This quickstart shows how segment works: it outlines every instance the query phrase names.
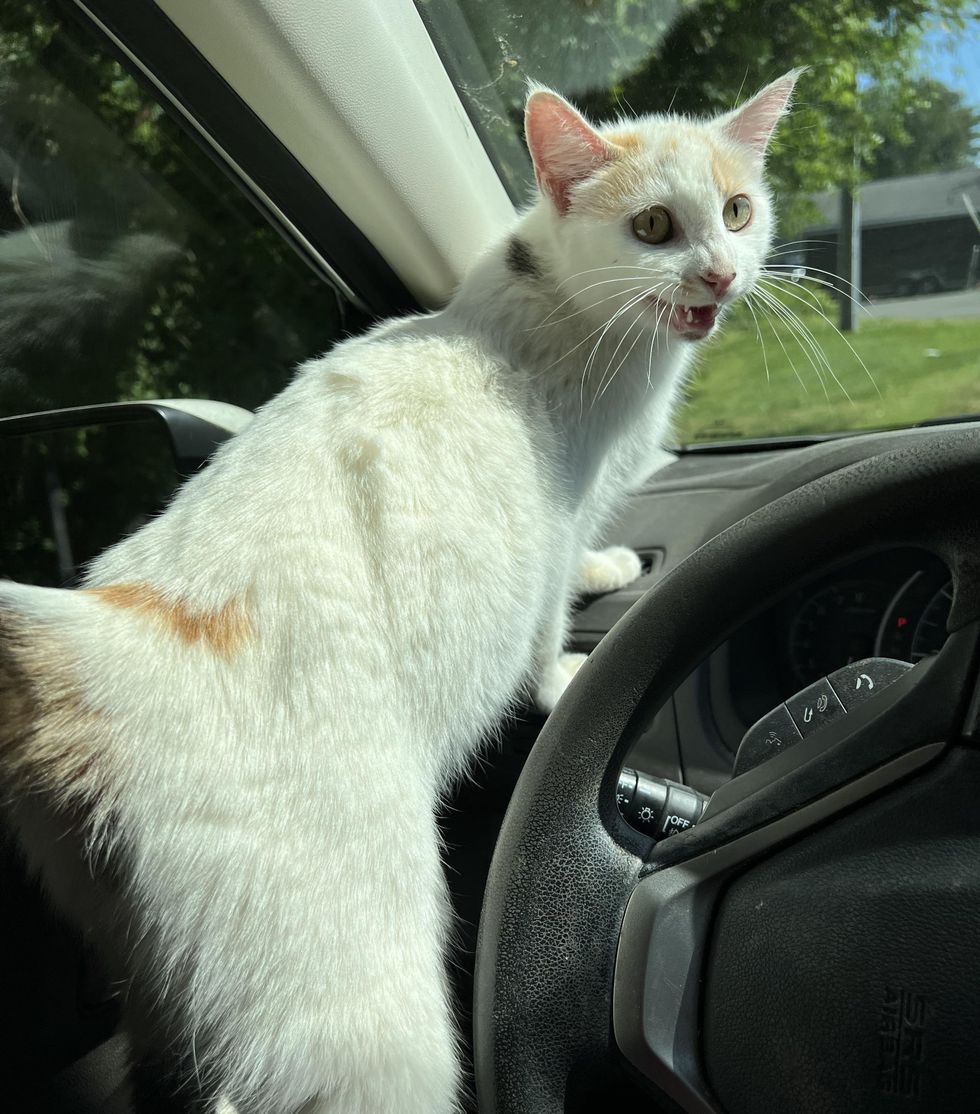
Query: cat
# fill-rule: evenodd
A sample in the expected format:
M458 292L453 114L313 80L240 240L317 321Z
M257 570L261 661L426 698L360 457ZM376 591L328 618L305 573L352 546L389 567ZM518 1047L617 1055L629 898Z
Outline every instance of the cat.
M773 204L763 175L766 147L800 73L792 70L734 111L706 121L657 114L596 128L555 92L533 86L526 105L526 135L540 192L510 231L478 262L444 310L390 321L312 361L179 491L166 512L95 560L78 591L0 584L0 771L25 857L57 903L119 962L133 1054L146 1071L178 1049L175 1089L260 1114L446 1114L455 1109L461 1076L444 966L449 912L434 808L522 692L550 710L584 659L564 651L574 593L619 588L641 573L632 550L594 548L611 515L661 444L693 354L734 301L751 289L771 245Z

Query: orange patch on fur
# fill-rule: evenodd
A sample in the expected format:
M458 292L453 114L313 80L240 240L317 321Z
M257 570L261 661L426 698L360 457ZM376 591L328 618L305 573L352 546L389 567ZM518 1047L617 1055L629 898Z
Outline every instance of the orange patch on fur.
M601 218L613 218L622 217L623 198L639 196L644 190L646 171L641 161L632 157L643 150L644 142L633 132L617 132L604 137L617 146L617 157L603 168L594 187L589 190L587 204L589 210ZM675 136L669 135L659 140L655 147L650 148L657 160L662 162L673 157L677 151L678 141Z
M156 619L161 622L187 644L204 641L217 655L231 656L252 633L251 625L238 600L230 600L220 610L213 612L193 612L183 601L169 599L149 585L142 583L124 583L86 590L111 606L134 611Z
M619 147L629 151L638 151L641 146L641 142L637 134L633 132L619 132L604 136L607 141Z
M590 211L601 217L614 218L621 215L622 199L634 193L640 188L642 180L639 176L636 160L631 159L625 154L603 167L599 180L589 184L587 206Z
M741 160L734 154L716 147L712 147L711 156L711 167L712 175L721 192L728 198L742 191L744 187L745 167Z

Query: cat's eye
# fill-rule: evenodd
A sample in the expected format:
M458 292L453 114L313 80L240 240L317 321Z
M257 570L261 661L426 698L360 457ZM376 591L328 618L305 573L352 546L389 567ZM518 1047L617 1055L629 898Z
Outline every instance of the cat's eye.
M661 244L671 239L674 234L673 224L670 214L663 206L653 205L641 212L633 218L632 223L633 232L639 240L645 243L654 244Z
M738 231L746 226L752 214L751 202L747 196L740 194L732 197L726 202L723 212L723 218L726 228L732 231Z

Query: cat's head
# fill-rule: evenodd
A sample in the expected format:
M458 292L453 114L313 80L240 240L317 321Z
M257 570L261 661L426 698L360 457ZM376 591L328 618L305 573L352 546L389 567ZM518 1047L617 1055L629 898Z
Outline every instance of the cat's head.
M560 277L560 290L571 308L602 321L621 311L620 323L696 341L710 334L721 310L753 289L772 243L772 199L764 177L765 152L776 124L787 109L800 70L793 70L771 83L735 111L704 121L673 115L650 115L596 129L562 97L541 87L531 90L526 106L526 135L544 205L552 225L551 265Z

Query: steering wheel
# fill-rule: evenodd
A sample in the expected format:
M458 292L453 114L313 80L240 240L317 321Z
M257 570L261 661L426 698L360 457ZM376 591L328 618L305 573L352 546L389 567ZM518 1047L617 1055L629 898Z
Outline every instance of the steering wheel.
M474 1022L476 1075L480 1114L544 1114L600 1108L590 1081L624 1075L651 1092L650 1109L720 1114L967 1110L975 1108L980 1078L975 1039L980 1023L980 715L977 686L980 603L980 431L958 429L832 471L754 512L700 548L638 602L593 652L547 722L525 765L500 833L486 891L478 946ZM657 844L625 824L616 806L616 781L636 729L650 719L698 664L741 625L796 583L856 555L895 545L924 547L943 558L953 575L954 597L944 648L860 707L721 787L700 824Z

